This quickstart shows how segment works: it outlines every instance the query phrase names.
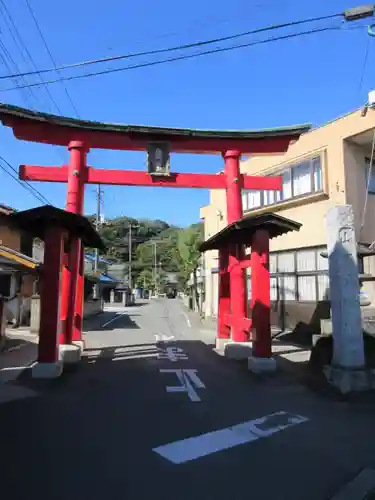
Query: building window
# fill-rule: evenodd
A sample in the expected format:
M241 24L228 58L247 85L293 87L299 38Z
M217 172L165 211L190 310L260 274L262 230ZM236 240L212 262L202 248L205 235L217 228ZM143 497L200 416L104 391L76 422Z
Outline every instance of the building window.
M270 254L271 294L271 301L287 301L314 302L328 299L328 259L324 259L320 254L326 247L315 247L289 251L275 252Z
M316 301L316 276L298 276L298 297L299 301Z
M365 185L367 186L368 183L368 193L371 194L375 194L375 162L373 161L371 170L370 179L368 178L369 176L370 162L370 158L366 157L365 160Z
M318 275L318 300L321 301L329 300L329 279L328 275Z
M322 191L323 186L322 179L322 165L321 156L317 156L300 163L273 173L273 176L281 175L283 179L283 184L282 191L266 191L244 190L242 196L244 211L247 211L271 205L292 199L305 196L309 194Z
M281 277L280 282L280 296L281 300L290 301L295 301L296 299L296 277L293 275L285 275Z

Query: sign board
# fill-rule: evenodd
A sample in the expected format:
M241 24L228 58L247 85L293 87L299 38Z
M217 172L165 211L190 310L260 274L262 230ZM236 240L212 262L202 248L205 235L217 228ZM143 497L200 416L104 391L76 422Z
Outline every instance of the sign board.
M148 172L152 175L159 175L170 176L170 148L169 143L165 142L153 142L148 144Z

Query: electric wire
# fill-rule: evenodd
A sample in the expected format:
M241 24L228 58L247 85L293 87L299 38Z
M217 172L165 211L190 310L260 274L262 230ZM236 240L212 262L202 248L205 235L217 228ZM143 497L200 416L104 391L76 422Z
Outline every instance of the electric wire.
M58 67L42 69L15 75L4 75L0 76L0 79L5 79L17 76L28 76L56 71L62 71L68 69L77 68L90 65L116 61L120 60L153 55L201 47L221 42L228 41L247 36L280 29L284 28L297 26L303 24L332 19L343 16L344 12L335 14L310 18L302 20L273 25L230 35L223 37L218 37L214 39L206 40L164 48L140 52L130 53L117 56L113 56L75 63Z
M43 204L53 205L46 197L35 188L26 181L22 182L18 177L18 173L14 167L4 158L0 155L0 160L6 164L16 175L14 175L0 162L0 168L23 188L36 198L40 202Z
M29 0L25 0L27 7L35 25L37 29L44 46L55 69L59 77L60 75L58 68L57 70L57 65L50 49L45 38L40 26L35 15L30 3ZM78 118L80 117L79 113L76 107L64 82L61 82L65 93L74 111Z
M280 36L270 38L227 47L223 47L201 52L185 55L178 56L171 58L153 61L149 61L129 66L111 69L80 75L75 75L52 80L45 80L44 83L48 85L57 83L61 81L70 81L104 75L114 73L121 72L175 62L229 51L268 43L295 38L302 36L331 31L350 31L342 29L339 25L330 27L319 28L301 32ZM30 83L32 84L23 85L17 88L26 88L40 86L40 83ZM2 92L8 92L16 89L11 87L9 88L1 89Z
M3 0L0 0L0 3L4 11L7 15L12 26L13 26L14 34L12 34L12 30L10 30L11 35L14 40L16 36L23 47L27 56L31 63L35 71L34 75L35 74L39 75L41 83L40 85L43 85L46 91L58 112L62 115L61 109L59 107L56 101L52 95L47 85L44 86L43 79L40 74L38 70L31 54L28 48L20 34L11 14L10 13ZM4 13L3 15L4 19L6 19ZM24 88L22 85L18 88ZM9 24L8 27L9 30ZM23 75L18 75L21 76Z

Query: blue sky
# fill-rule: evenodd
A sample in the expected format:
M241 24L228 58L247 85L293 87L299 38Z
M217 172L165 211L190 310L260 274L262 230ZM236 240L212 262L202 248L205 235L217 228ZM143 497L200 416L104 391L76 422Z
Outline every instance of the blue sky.
M375 68L372 63L375 39L368 36L365 29L324 33L158 66L68 82L66 86L81 117L98 121L212 129L247 129L307 123L318 125L348 112L364 104L369 90L375 88ZM125 2L121 0L108 0L97 9L91 0L48 2L44 0L29 0L55 60L61 65L106 56L165 47L228 35L269 25L339 12L361 4L361 0L339 0L304 2L297 0L214 0L179 2L173 0ZM104 212L106 217L125 215L142 218L159 218L178 225L186 225L199 220L199 207L208 203L208 192L203 190L158 189L130 187L106 187L104 193ZM19 164L60 165L69 158L63 148L17 141L9 129L0 126L0 155L17 168ZM3 0L37 67L51 67L51 62L30 16L25 0ZM95 150L89 154L89 163L98 168L145 169L145 154ZM46 90L42 87L33 89L33 96L26 90L2 92L1 101L45 111L57 112ZM0 169L0 201L23 210L39 203ZM221 157L190 155L172 155L173 171L216 172L222 167ZM1 55L4 59L4 46L21 71L31 70L27 55L19 50L7 27L8 19L0 2ZM57 206L65 206L66 185L34 183L36 187ZM75 116L62 84L50 85L50 92L64 115ZM86 188L85 212L89 214L95 211L95 185ZM128 64L122 61L90 69L112 68ZM267 34L239 40L244 42L264 38ZM13 86L12 81L3 81L0 85L3 89ZM7 74L8 70L0 59L0 74ZM366 48L368 52L367 65L363 73ZM339 21L326 21L324 25L337 25ZM296 30L313 28L316 24L302 27ZM36 81L35 77L28 77L29 83ZM140 63L151 59L143 56ZM290 29L279 34L291 33Z

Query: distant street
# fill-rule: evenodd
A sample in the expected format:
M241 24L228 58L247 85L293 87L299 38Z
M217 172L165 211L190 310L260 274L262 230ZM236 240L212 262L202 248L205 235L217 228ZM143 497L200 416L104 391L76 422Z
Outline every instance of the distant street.
M273 500L327 500L357 474L362 467L375 466L375 437L373 408L353 407L320 398L281 373L268 379L259 379L248 372L245 364L224 359L211 350L209 334L200 332L178 299L159 298L124 309L118 305L92 320L86 335L86 353L81 365L56 382L44 384L32 382L26 377L17 383L37 391L38 396L0 405L0 469L2 497L8 500L79 500L119 499L212 500L260 499Z

